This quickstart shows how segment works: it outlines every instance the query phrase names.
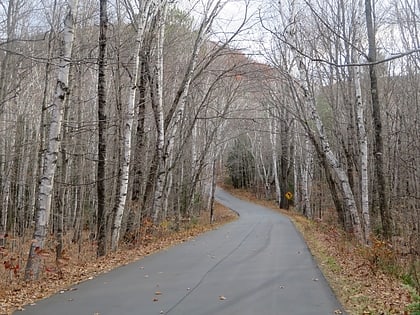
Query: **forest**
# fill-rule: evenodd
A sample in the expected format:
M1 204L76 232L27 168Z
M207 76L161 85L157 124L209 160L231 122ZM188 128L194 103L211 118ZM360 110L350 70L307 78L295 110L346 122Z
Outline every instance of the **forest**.
M404 267L407 282L420 292L420 35L420 3L415 0L328 0L232 1L228 0L186 1L150 0L9 0L0 2L0 255L4 263L4 271L28 281L35 281L47 271L43 261L48 252L53 252L58 265L65 262L68 244L95 244L95 259L116 251L122 243L137 243L143 231L164 224L175 230L184 222L205 214L213 221L215 187L220 182L251 191L260 198L275 201L280 208L298 212L314 221L325 221L341 229L362 246L370 246L379 240L394 252Z

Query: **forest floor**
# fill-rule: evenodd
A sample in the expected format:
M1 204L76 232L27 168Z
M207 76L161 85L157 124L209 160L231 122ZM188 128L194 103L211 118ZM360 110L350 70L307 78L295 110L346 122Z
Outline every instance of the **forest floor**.
M415 299L416 293L404 284L400 275L402 271L386 242L376 241L369 247L360 246L352 240L336 226L320 221L311 221L300 215L293 212L279 209L273 201L258 200L253 193L243 190L232 189L228 187L222 187L234 195L242 199L254 202L282 213L289 217L303 236L322 271L349 315L361 315L420 314L417 310L420 301ZM416 311L410 312L410 305L416 304Z
M83 281L91 279L100 274L111 270L117 267L128 264L141 258L177 244L190 240L206 231L216 228L237 218L237 214L218 204L215 204L214 224L209 224L208 212L204 212L201 217L183 223L178 232L172 229L169 222L164 223L151 235L143 235L141 244L134 246L130 244L121 245L119 250L100 259L96 259L96 245L88 240L88 235L81 246L67 242L65 256L58 267L54 255L53 240L49 249L42 253L43 260L43 271L38 281L26 282L22 279L24 271L19 267L24 265L26 260L21 257L26 257L29 246L30 240L21 245L19 240L8 239L9 244L15 243L13 246L9 245L8 251L0 251L0 257L4 266L8 264L15 268L7 268L0 267L0 315L8 315L17 310L22 310L27 304L34 304L37 300L42 299L56 293L63 293L67 290L72 290L72 286Z

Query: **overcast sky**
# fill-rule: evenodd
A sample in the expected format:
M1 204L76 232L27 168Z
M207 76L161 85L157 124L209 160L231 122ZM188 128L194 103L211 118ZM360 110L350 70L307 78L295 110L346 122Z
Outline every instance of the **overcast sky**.
M245 18L247 21L240 34L232 44L231 43L232 48L239 48L244 49L244 52L253 54L256 53L259 48L257 43L262 40L262 32L258 22L259 11L264 0L226 0L222 9L216 20L214 21L213 28L214 33L213 37L223 42L228 37L229 37L239 29L244 22ZM197 20L201 20L205 6L217 2L214 0L181 0L180 2L183 8L188 8Z

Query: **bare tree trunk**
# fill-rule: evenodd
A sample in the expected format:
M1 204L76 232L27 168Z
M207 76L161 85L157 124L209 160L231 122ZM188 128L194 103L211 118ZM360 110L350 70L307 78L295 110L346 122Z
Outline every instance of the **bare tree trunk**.
M361 205L362 214L363 222L363 227L365 240L368 244L370 243L371 229L370 224L369 201L369 188L368 165L368 145L364 119L364 113L362 97L362 93L360 79L360 67L356 66L355 69L355 81L356 103L356 118L358 134L359 145L360 151L360 183Z
M211 170L209 173L211 174L209 192L208 208L210 211L210 223L214 223L214 205L216 188L217 180L217 163L218 159L223 160L219 157L222 155L222 150L223 146L221 143L222 136L225 132L226 120L219 121L219 123L214 132L214 140L212 136L212 142L210 146L211 153L210 154L209 163ZM230 103L225 107L223 115L227 113L230 107Z
M312 172L313 155L312 150L309 139L305 136L305 144L306 145L302 146L303 154L301 155L303 159L301 167L302 185L301 183L302 189L302 194L303 212L306 217L313 219L313 213L310 201L312 182L312 176L313 170Z
M277 203L280 207L281 202L282 194L280 187L278 169L277 164L278 166L277 144L277 120L274 118L272 118L270 116L269 120L270 138L272 154L273 172L274 182L275 180L276 200Z
M125 234L125 237L129 237L129 234L135 232L133 231L139 227L139 220L141 217L141 195L145 188L144 185L144 178L143 167L146 159L144 158L145 150L145 125L146 103L146 87L145 62L142 62L141 71L140 69L141 74L139 82L139 95L138 100L136 138L133 166L132 170L133 178L131 197L131 206L129 209Z
M264 192L264 197L267 201L269 197L269 194L270 186L269 181L269 173L265 164L266 164L263 156L262 149L262 143L261 139L257 139L257 135L255 138L255 162L261 182L263 186ZM252 141L251 138L250 136L250 141ZM259 160L260 164L258 162Z
M210 190L210 194L209 198L208 207L210 210L210 223L211 225L214 221L214 207L215 195L217 178L216 167L217 156L212 157L211 168L211 173Z
M125 208L128 189L132 146L132 129L134 120L135 110L136 92L138 88L140 62L144 34L150 2L147 2L145 7L140 8L139 20L137 26L137 36L136 40L137 46L135 52L135 63L132 70L134 76L131 83L130 93L128 99L126 120L124 125L123 144L123 157L120 181L119 195L117 199L117 203L116 212L113 219L111 242L111 250L115 252L118 248L118 244L120 237L121 226Z
M375 142L374 149L375 167L377 183L377 191L379 202L380 213L382 222L382 232L384 237L389 240L392 235L392 218L389 206L389 189L385 172L383 134L381 112L381 105L379 99L379 93L378 80L376 71L376 67L373 63L377 61L376 32L374 22L374 11L371 0L365 0L366 26L367 26L368 40L369 47L368 60L371 64L369 66L370 86L370 90L372 106L372 115L374 127Z
M306 130L308 135L316 149L319 156L321 158L326 172L332 172L338 178L339 184L339 188L343 198L344 210L349 214L351 221L352 231L359 242L364 243L364 238L360 218L352 189L347 173L340 165L339 161L331 148L325 129L324 125L317 109L314 93L309 83L308 71L303 59L298 52L292 52L295 56L299 73L299 82L303 99L305 115L309 115L309 117L315 126L315 130L304 120L303 125ZM297 33L293 26L290 32L291 39L295 42L299 42L296 37ZM331 175L329 179L330 188L335 182ZM292 12L296 9L293 5ZM295 25L294 20L291 24ZM336 210L341 210L341 208Z
M10 65L13 54L11 53L14 43L19 12L18 5L15 0L10 0L7 5L4 3L4 10L7 12L5 33L6 37L5 43L2 44L4 54L0 66L0 130L5 132L8 128L7 124L8 118L5 116L3 121L3 115L6 115L6 106L13 96L9 95L9 91L8 84L14 81L14 75L15 69ZM9 150L8 141L6 136L0 135L0 210L0 247L5 241L5 237L7 229L7 223L10 215L9 212L10 182L7 162L8 158L6 157Z
M73 232L72 243L80 244L83 228L83 209L85 198L86 185L84 185L84 181L85 177L79 172L77 172L74 177L74 181L76 185L80 183L82 185L73 187L73 203L74 201L73 210ZM79 90L77 101L77 112L76 110L77 121L76 119L77 130L82 130L82 117L81 94ZM77 155L74 161L75 165L77 165L84 169L86 161L81 155ZM80 89L82 85L82 76L81 71L77 71L76 77L78 89ZM78 148L82 148L81 138L77 136L75 146Z
M164 144L162 157L163 161L158 164L162 166L158 173L154 198L154 209L153 214L154 220L157 220L157 213L161 210L163 202L163 189L165 185L164 181L165 177L166 168L168 168L167 159L174 147L175 139L181 122L183 117L189 91L198 59L198 55L214 20L221 8L221 0L207 2L206 6L204 16L199 28L187 69L175 97L171 107L169 110L164 122L164 130L165 134L160 133L168 139L164 139Z
M280 180L279 181L281 194L280 199L280 208L289 209L291 202L290 200L286 198L286 193L290 190L289 183L289 177L291 164L290 163L291 159L290 154L291 149L290 144L290 140L289 138L292 132L291 127L294 123L290 123L290 118L286 110L283 108L279 111L283 118L281 118L280 123L280 146L281 150L280 157L280 166L278 171Z
M22 207L21 188L24 181L23 177L26 175L21 171L23 160L24 152L23 145L25 137L25 121L23 116L19 115L17 118L16 123L14 147L13 151L13 161L11 167L11 177L10 194L11 198L10 215L8 218L8 227L14 227L13 230L18 232L18 235L22 235L23 230L20 221L22 211Z
M107 214L105 202L106 201L105 192L105 182L106 138L106 129L107 119L105 111L107 99L106 92L106 76L105 72L107 64L106 61L107 31L108 23L107 4L107 0L100 0L100 25L99 44L98 67L98 153L97 176L97 234L96 236L98 245L97 252L97 257L105 256L107 251Z
M315 141L314 145L320 145L319 151L321 152L320 157L325 159L326 164L327 164L338 178L340 182L340 188L343 195L345 209L350 215L354 235L360 242L364 243L364 237L361 225L360 218L354 197L347 174L340 165L330 146L327 136L325 133L325 128L316 108L313 93L310 89L306 80L306 68L301 60L299 66L301 81L301 85L303 92L306 108L309 110L311 118L315 125L319 140L319 142ZM313 132L308 125L306 130L310 133ZM328 167L325 171L329 171Z
M47 235L48 223L50 215L53 184L57 163L57 159L60 143L60 136L61 130L63 105L68 95L69 75L74 37L74 21L77 10L77 0L73 0L68 3L68 10L64 22L64 27L60 65L53 103L51 106L51 119L48 137L47 151L45 155L45 160L41 174L41 178L38 197L39 208L37 209L35 230L33 237L34 240L31 245L25 272L25 279L38 278L40 269L40 259L38 254L44 247Z
M196 185L199 179L199 176L202 165L202 159L198 155L197 149L198 139L198 127L196 121L193 121L192 124L193 124L191 134L191 180L190 195L191 195L190 202L191 205L195 199L197 190ZM171 180L171 185L173 181L172 170L169 175ZM168 189L172 189L170 185L168 185ZM172 161L171 163L170 165L172 165Z
M45 71L43 79L43 89L39 130L39 134L36 143L36 149L37 153L36 158L36 163L34 163L33 171L33 175L38 181L33 185L31 197L30 208L28 216L31 222L34 215L39 207L38 203L40 198L37 198L39 191L39 186L40 182L38 179L39 175L43 168L45 148L46 125L45 124L48 105L48 92L51 82L50 83L51 71L51 62L54 37L56 36L56 32L54 22L52 22L48 37L47 48L47 59L45 65ZM57 1L54 0L53 4L52 13L53 21L57 11Z
M56 218L57 222L56 231L56 260L59 261L62 257L63 246L64 225L65 210L67 207L66 200L67 192L68 188L66 183L67 181L67 175L68 161L67 150L65 142L67 141L67 131L65 125L62 131L61 158L61 166L60 164L61 172L61 183L58 185L59 189L57 199L57 209ZM64 105L64 113L63 117L65 123L68 119L68 100Z
M156 88L156 97L154 110L157 132L157 141L156 145L157 161L156 161L158 168L153 200L153 210L152 215L154 223L158 222L160 212L163 210L163 196L165 173L165 161L166 157L164 152L165 140L165 134L163 110L163 47L165 32L165 23L167 8L166 3L159 13L158 18L158 26L159 32L158 36L157 53L155 88Z
M4 112L4 107L10 99L8 96L8 85L10 77L9 66L9 61L12 56L11 49L15 39L16 33L16 29L18 21L19 8L19 1L17 4L15 0L9 0L7 7L6 32L6 42L2 48L4 48L4 56L1 63L0 68L0 117ZM3 5L6 6L6 4Z

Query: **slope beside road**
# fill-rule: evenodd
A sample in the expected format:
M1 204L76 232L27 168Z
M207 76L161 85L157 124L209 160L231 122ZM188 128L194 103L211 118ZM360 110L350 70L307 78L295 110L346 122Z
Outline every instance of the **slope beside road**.
M196 238L197 239L168 249L80 284L63 293L41 301L13 314L40 315L66 314L77 315L151 315L155 314L190 315L234 314L249 315L315 315L342 314L342 308L332 292L313 259L305 243L288 218L263 207L240 200L221 190L217 190L217 201L239 213L240 219Z

